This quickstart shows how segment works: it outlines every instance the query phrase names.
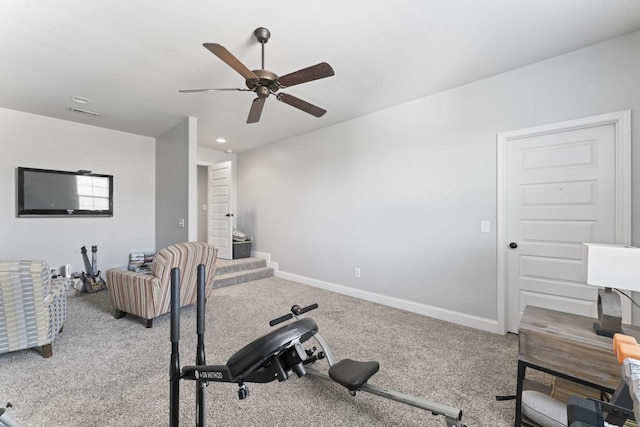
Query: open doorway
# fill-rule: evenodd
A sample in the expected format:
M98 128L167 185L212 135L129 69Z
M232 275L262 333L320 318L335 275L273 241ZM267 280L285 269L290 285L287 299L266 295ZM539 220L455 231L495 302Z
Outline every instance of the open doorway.
M197 218L197 237L198 241L208 242L218 248L218 258L225 259L232 259L232 231L235 224L233 211L235 206L233 201L234 185L233 161L225 161L209 165L201 164L197 165Z

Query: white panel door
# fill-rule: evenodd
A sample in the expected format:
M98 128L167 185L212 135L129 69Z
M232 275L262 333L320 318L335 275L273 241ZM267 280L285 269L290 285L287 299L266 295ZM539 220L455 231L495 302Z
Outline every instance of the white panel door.
M597 288L585 285L582 266L583 242L621 243L618 209L621 196L618 166L617 140L619 135L616 123L606 122L591 126L562 128L549 132L537 132L509 140L505 149L506 166L503 187L506 199L503 238L498 244L505 245L507 331L516 332L525 306L530 305L595 317L597 313ZM629 304L625 303L627 315L630 311ZM621 186L627 188L630 182Z
M233 185L232 162L228 161L212 165L208 169L208 224L207 228L208 232L208 243L218 248L218 257L224 259L232 259L232 191Z

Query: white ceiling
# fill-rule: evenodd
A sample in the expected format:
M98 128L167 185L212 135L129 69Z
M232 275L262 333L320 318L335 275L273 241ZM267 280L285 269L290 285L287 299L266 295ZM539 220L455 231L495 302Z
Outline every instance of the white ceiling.
M237 152L341 122L532 63L640 29L640 0L397 0L391 1L325 0L316 2L247 0L2 0L0 7L0 106L7 108L154 137L160 135L188 116L197 117L199 146ZM214 92L182 95L178 90L217 87L244 87L244 79L201 45L205 42L221 43L250 69L261 69L261 48L252 34L257 27L267 27L272 35L266 46L265 68L281 76L326 60L335 69L335 76L292 87L284 91L328 110L323 118L314 117L269 97L258 124L245 124L254 93L246 92ZM72 106L99 112L100 117L90 117L69 111ZM92 101L87 106L74 103L70 96L82 96ZM214 142L219 136L228 139L225 145Z

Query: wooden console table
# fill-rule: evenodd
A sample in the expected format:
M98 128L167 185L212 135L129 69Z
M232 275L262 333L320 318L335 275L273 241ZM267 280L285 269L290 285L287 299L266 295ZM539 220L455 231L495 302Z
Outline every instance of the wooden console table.
M612 393L620 383L622 371L613 352L612 339L597 335L593 329L594 318L530 306L526 306L521 320L519 330L519 347L516 404L515 426L520 427L522 422L522 412L521 407L523 382L527 368L539 370L603 391ZM640 341L640 327L628 325L621 325L625 334L633 336Z

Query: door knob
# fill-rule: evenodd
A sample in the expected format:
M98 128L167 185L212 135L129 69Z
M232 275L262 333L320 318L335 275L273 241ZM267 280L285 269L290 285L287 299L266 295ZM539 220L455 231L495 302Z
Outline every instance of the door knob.
M510 248L513 249L517 248L518 247L517 243L513 242L512 241L509 245Z
M232 217L235 215L228 213L224 216L228 217Z

